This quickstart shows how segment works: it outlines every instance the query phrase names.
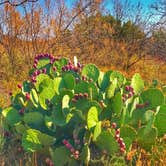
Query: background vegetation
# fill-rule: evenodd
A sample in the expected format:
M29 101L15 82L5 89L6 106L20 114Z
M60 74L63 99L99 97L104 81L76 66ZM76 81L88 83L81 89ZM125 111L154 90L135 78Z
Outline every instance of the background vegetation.
M142 77L149 82L153 81L155 83L155 79L159 80L158 84L163 86L166 82L166 1L164 0L158 0L154 1L145 9L143 4L139 1L121 0L110 0L110 10L108 10L108 5L106 0L73 0L71 6L67 5L67 1L63 0L49 0L39 1L41 0L5 1L0 0L0 5L0 106L7 106L9 97L8 93L14 90L18 83L28 77L28 72L33 64L33 60L36 54L45 53L49 53L61 57L68 57L72 59L76 55L80 61L86 63L91 62L99 66L102 70L115 69L123 72L126 76L130 76L137 72L141 73Z

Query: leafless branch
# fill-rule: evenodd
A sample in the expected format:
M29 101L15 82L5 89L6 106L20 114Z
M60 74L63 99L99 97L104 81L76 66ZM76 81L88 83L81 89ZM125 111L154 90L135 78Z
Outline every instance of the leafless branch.
M78 11L80 12L78 12L72 17L70 21L66 26L64 29L64 31L66 31L75 19L88 7L92 4L93 0L91 0L80 10Z
M0 5L6 4L10 4L12 6L19 6L25 3L30 2L36 2L39 0L23 0L19 2L13 2L10 0L6 0L1 2L0 1Z

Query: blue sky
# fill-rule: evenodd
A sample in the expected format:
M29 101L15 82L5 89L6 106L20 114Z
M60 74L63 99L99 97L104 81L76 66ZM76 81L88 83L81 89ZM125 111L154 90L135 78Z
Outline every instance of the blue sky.
M155 2L155 1L159 1L157 0L129 0L133 5L138 3L140 1L143 7L144 11L148 12L148 6L151 6L149 5ZM105 0L106 4L105 2L105 6L106 10L110 11L111 15L112 13L111 14L112 9L111 11L112 6L111 1L113 0ZM72 8L72 7L76 1L77 0L64 0L66 4L69 9ZM41 5L42 7L42 3L43 5L45 0L39 0L39 2ZM23 13L23 9L22 7L18 7L18 10L22 12L20 13ZM121 0L119 1L125 2L125 0Z
M148 9L148 6L152 3L156 1L157 0L130 0L131 3L134 4L138 3L140 1L144 8L147 9ZM65 0L66 3L69 8L72 7L73 4L75 0ZM106 0L106 7L107 9L111 9L111 0ZM126 0L121 0L123 2Z

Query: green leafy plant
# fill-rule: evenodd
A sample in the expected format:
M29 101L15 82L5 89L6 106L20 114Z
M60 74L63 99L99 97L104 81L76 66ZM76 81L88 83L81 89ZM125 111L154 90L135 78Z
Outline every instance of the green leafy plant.
M164 125L166 113L166 106L164 94L161 89L144 87L144 82L138 72L133 76L131 80L126 78L118 71L108 71L104 73L100 71L94 64L89 64L83 65L75 59L74 63L65 58L56 58L48 54L42 54L35 57L33 68L29 73L30 79L18 85L19 92L11 95L11 105L2 110L2 114L4 126L4 136L10 141L11 137L17 138L21 143L22 148L27 152L31 153L35 152L39 152L52 157L46 159L46 164L51 166L55 164L60 166L69 165L87 165L94 160L94 153L101 158L104 154L109 157L117 155L125 156L126 152L130 151L134 142L146 150L150 151L157 139L160 139L166 132L166 126Z

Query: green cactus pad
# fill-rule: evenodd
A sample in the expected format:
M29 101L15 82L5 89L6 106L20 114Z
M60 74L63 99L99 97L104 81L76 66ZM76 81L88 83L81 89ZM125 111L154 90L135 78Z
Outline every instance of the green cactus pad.
M101 121L99 121L96 125L94 129L93 137L93 141L96 141L97 137L101 134Z
M162 135L166 134L166 105L161 105L155 117L155 120L154 124L156 128L157 126L158 131L158 135L160 136L164 136Z
M30 152L34 152L40 150L45 146L51 145L55 143L55 138L52 137L46 134L40 132L40 131L33 129L30 129L26 130L23 134L22 141L22 145L25 150Z
M155 128L151 128L150 130L145 127L147 126L145 126L141 127L138 131L138 135L137 140L138 138L138 144L143 148L149 151L151 150L151 148L155 143L157 136L157 129Z
M118 152L119 148L118 144L115 139L113 135L113 134L108 131L102 131L100 135L97 137L96 144L102 151L105 150L107 151L108 155L112 155L117 152Z
M107 71L106 73L100 72L99 79L98 77L98 82L99 86L102 91L105 91L108 86L109 86L110 82L110 76L112 72L113 71Z
M125 85L126 79L120 72L116 71L112 71L110 75L110 81L112 81L116 78L117 79L117 83L120 88L124 83Z
M132 77L131 83L132 88L133 87L135 94L137 94L141 92L143 90L144 86L144 82L141 77L140 74L137 73L133 75L135 76Z
M35 86L38 92L40 91L39 87L42 81L46 79L50 79L48 75L44 74L40 74L40 75L36 77L36 81L37 81L35 84Z
M26 113L23 118L23 121L28 125L31 127L35 127L35 128L43 125L44 123L44 118L42 114L38 112L28 112L30 113Z
M54 164L59 166L63 166L68 163L71 159L70 158L70 152L66 147L62 146L54 149L49 148L51 149L49 149L51 156L52 159Z
M62 109L60 105L57 105L54 109L52 113L53 123L55 126L62 126L66 125L66 120L65 116L62 111Z
M89 129L90 129L95 126L97 125L98 121L98 112L97 108L93 106L93 107L90 108L87 115L87 125Z
M37 65L37 69L40 69L46 67L48 65L50 65L50 59L46 58L43 58L39 60Z
M64 85L66 89L72 89L70 90L74 89L75 85L75 79L73 75L71 74L65 74L63 78Z
M53 66L55 66L56 67L58 72L61 72L62 71L62 67L68 64L68 59L64 58L62 58L59 60L54 62Z
M99 75L99 71L97 67L93 64L88 64L84 66L82 70L82 73L81 73L83 76L87 76L89 78L93 79L93 80L95 83L98 79Z
M149 105L145 108L148 109L156 109L157 106L164 104L164 95L161 90L153 88L146 90L145 91L141 93L141 98L145 104L145 102L148 102Z
M116 77L113 81L112 79L112 83L111 81L110 84L107 89L106 93L106 97L109 99L113 97L117 86L118 81L117 83L117 79Z
M35 89L31 89L30 94L30 98L32 102L35 107L38 107L38 97L37 93Z
M110 105L112 107L110 107L113 112L117 114L121 113L123 106L122 96L120 92L118 92L111 98Z
M9 108L4 109L2 112L3 117L5 118L8 124L12 126L19 122L21 120L21 116L19 115L18 110L17 110L12 107L7 107Z
M120 135L124 140L125 146L126 144L126 149L129 150L132 144L132 143L136 138L137 133L136 130L132 127L128 125L124 125L126 126L122 126L120 129Z

